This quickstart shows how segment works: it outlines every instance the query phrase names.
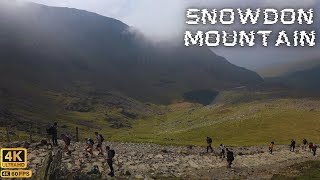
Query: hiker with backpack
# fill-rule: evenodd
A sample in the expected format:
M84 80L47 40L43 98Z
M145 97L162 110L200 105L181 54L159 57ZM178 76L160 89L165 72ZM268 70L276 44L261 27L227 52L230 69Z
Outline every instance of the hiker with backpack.
M113 162L113 159L115 155L115 151L113 150L111 150L109 146L106 146L107 156L106 160L108 165L110 169L110 173L107 174L112 177L114 176Z
M58 126L57 128L57 122L53 122L55 123L47 129L46 130L49 135L51 135L52 140L52 144L53 146L57 146L58 145L57 138L58 131L57 130Z
M227 155L228 168L231 168L232 163L234 160L234 153L227 148L226 147Z
M291 140L290 149L290 151L294 152L296 144L297 143L293 140Z
M98 156L99 155L103 155L102 142L103 144L104 138L101 134L100 134L97 132L95 132L97 144L96 148L99 152Z
M269 153L272 154L273 153L274 143L275 142L271 142L269 146Z
M220 154L221 158L225 158L225 146L222 144L220 144Z
M309 144L309 151L311 152L312 151L313 143L311 141Z
M206 142L207 140L207 153L208 153L210 148L211 152L213 152L212 143L213 142L212 139L213 138L207 137Z
M314 143L312 146L313 157L314 156L316 156L317 145Z
M71 151L69 149L70 143L71 145L71 140L69 136L64 134L62 134L61 137L63 140L65 144L64 149L67 153L69 155L71 155Z
M83 150L87 152L85 153L89 153L91 156L92 158L93 156L93 148L94 142L91 138L87 138L87 142L86 143L87 145L85 149ZM88 156L88 154L85 155Z
M302 150L306 150L306 149L308 145L308 141L305 139L303 139L302 144L303 142L302 146Z

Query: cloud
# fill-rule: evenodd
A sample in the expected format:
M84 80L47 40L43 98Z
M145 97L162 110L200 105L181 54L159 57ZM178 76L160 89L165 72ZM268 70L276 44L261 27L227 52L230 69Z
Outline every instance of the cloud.
M227 0L161 0L157 1L143 0L119 0L43 0L31 0L31 1L43 4L54 6L71 7L91 11L106 16L118 19L138 29L149 37L160 39L166 38L169 39L181 34L182 30L186 28L184 21L185 19L185 10L190 7L209 8L214 8L231 7L236 8L241 7L246 8L250 3L250 6L262 6L283 7L304 6L302 7L313 6L316 2L316 0L288 0L284 1L274 0Z
M257 0L174 0L116 0L30 0L35 2L52 6L72 7L73 8L83 9L120 20L129 25L137 29L151 39L155 41L162 40L166 41L172 39L179 39L182 43L183 33L188 27L185 23L185 13L186 9L191 7L204 8L223 8L227 7L234 8L251 8L262 7L276 8L278 9L286 7L295 8L301 7L305 8L314 7L315 10L319 9L320 2L316 0ZM269 64L274 64L280 61L288 61L294 59L305 58L318 55L320 58L320 52L314 49L289 49L285 51L281 48L280 49L270 48L256 48L248 54L248 49L222 48L218 48L213 50L223 56L225 56L234 64L251 68L257 68ZM207 26L210 28L219 28L219 26ZM317 26L320 21L316 18ZM279 28L276 25L274 28Z

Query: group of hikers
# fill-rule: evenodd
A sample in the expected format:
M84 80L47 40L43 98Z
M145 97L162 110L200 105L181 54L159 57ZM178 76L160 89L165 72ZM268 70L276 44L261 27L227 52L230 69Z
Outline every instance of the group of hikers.
M234 153L230 150L227 148L225 148L224 144L220 144L219 148L220 150L220 156L221 158L225 158L225 157L227 158L228 168L231 168L232 163L234 160ZM212 145L213 141L211 137L207 137L206 142L207 140L207 152L208 154L210 149L212 153L213 151Z
M314 156L316 156L316 152L318 147L317 146L315 143L310 142L308 143L309 142L305 139L303 139L302 142L302 150L307 150L307 147L309 147L309 151L312 151ZM290 149L290 151L294 152L295 151L296 143L294 140L291 140Z
M227 148L225 148L224 144L220 144L219 148L220 150L220 157L223 158L227 157L228 167L230 168L234 159L234 153ZM312 150L313 156L316 156L317 146L316 144L311 142L308 145L308 141L305 139L303 139L302 142L302 150L307 150L307 147L309 147L310 153ZM210 149L213 153L213 150L212 145L213 141L211 137L207 137L206 141L207 143L207 152L208 154ZM291 140L290 147L290 151L293 152L295 151L296 143L294 140ZM274 147L275 143L272 141L269 146L269 153L272 154L273 152ZM226 157L225 155L226 152Z
M84 148L85 156L88 157L90 156L91 158L94 157L93 151L95 143L96 145L96 150L99 152L98 155L104 156L102 145L104 140L103 136L97 132L95 132L96 142L96 144L93 139L89 138L86 139L86 147ZM106 146L105 149L107 154L106 155L106 161L110 169L110 173L108 175L112 177L114 176L113 159L115 155L115 151L108 146ZM51 135L52 141L52 145L54 146L58 146L58 140L57 142L58 132L58 126L56 122L54 124L47 129L47 134ZM71 155L71 151L69 147L71 143L71 137L65 134L61 134L61 138L64 142L64 149L68 155ZM45 141L45 145L49 145L46 143ZM96 166L94 170L97 170ZM44 144L43 141L42 144Z
M309 151L311 152L312 150L313 156L316 156L316 152L318 147L317 146L316 144L311 142L309 144L308 141L305 139L303 139L302 142L302 150L307 150L307 147L309 147ZM291 140L290 147L290 152L295 152L296 144L295 140ZM271 142L269 146L269 150L270 154L272 154L274 145L274 142Z
M103 136L97 132L93 133L95 134L96 143L94 141L93 139L89 138L86 139L86 147L84 148L85 156L88 157L94 157L93 151L95 143L97 148L94 148L98 151L98 155L104 156L102 145L104 141L105 140ZM222 159L226 158L227 162L227 167L230 169L235 158L234 157L234 153L229 149L224 146L224 144L220 144L219 148L220 152L219 154ZM113 161L113 159L115 155L115 151L113 150L108 146L107 145L105 149L107 154L106 157L106 161L110 169L110 173L108 175L112 177L114 176ZM52 141L52 145L54 146L58 146L58 140L57 142L58 134L58 126L56 122L49 128L47 129L47 133L51 135ZM71 137L66 134L61 134L61 138L64 142L64 149L68 155L71 155L71 151L69 147L71 143ZM317 145L311 142L308 145L308 141L305 139L303 139L302 144L302 150L306 150L308 146L311 152L312 151L314 156L316 155ZM213 151L212 145L213 141L211 137L207 137L206 139L207 145L207 153L209 153L209 149L212 153ZM295 151L296 143L293 139L290 145L290 151L293 152ZM272 154L273 152L274 147L275 143L271 142L269 146L269 153ZM47 143L44 144L48 145ZM97 170L96 168L95 171Z

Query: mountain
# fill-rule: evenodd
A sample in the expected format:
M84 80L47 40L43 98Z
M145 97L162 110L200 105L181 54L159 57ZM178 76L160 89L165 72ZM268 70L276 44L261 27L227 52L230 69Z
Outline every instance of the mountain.
M283 63L267 67L259 69L258 72L261 76L268 78L283 76L296 72L301 71L307 70L320 65L320 58L311 58L309 59L305 59L291 62Z
M131 31L132 28L117 20L81 10L66 8L49 7L31 3L19 4L9 1L2 1L0 16L0 36L1 82L7 87L21 85L36 86L57 91L79 92L83 93L113 91L144 101L148 101L160 103L166 103L182 97L184 93L195 90L212 89L221 89L263 82L261 78L254 72L236 66L205 48L189 48L166 45L155 45Z
M270 67L259 71L260 74L265 77L265 82L270 86L270 82L279 86L285 87L288 89L301 91L302 94L311 93L315 95L319 95L318 91L320 90L320 87L318 78L320 74L320 58L313 57L315 58L305 59L301 60Z
M320 89L320 83L319 79L320 73L320 65L316 65L306 69L298 71L293 72L279 77L273 78L270 80L282 83L291 88L302 90L305 90L311 92L318 93Z
M184 99L202 103L209 104L221 90L241 86L249 86L261 83L263 79L254 72L236 66L205 48L188 48L166 44L158 44L152 43L131 27L117 20L86 11L67 8L50 7L37 4L10 0L0 0L0 136L5 133L4 126L10 126L20 138L31 132L39 135L44 133L45 126L53 122L58 122L61 132L73 133L75 127L79 127L82 136L86 136L94 131L105 129L109 134L121 128L131 129L133 121L153 115L162 114L167 108L157 104L166 104Z

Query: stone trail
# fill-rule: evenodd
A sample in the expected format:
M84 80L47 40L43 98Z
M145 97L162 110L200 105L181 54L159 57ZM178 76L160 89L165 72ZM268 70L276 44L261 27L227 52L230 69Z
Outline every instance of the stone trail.
M194 175L201 177L209 176L210 173L206 174L209 171L221 169L226 170L225 178L228 178L228 173L232 174L233 169L226 169L226 159L221 159L218 155L218 148L215 148L215 152L211 153L205 153L205 147L170 146L162 146L154 144L126 143L114 142L104 143L104 148L107 143L116 153L114 160L115 177L127 179L155 179L161 177L179 177L185 179L196 178ZM313 157L309 151L303 151L297 147L297 152L290 152L288 146L280 146L275 146L274 155L268 153L267 147L230 147L236 156L233 165L234 168L243 169L253 169L265 166L278 166L287 162L299 162L316 159L320 157ZM68 155L64 152L61 161L61 170L69 174L86 173L90 171L94 165L97 165L102 174L101 179L106 179L109 170L104 156L98 156L98 152L94 151L95 156L93 158L85 156L84 149L85 143L73 143L71 146L72 154ZM50 150L45 147L37 149L34 144L28 150L28 168L33 170L34 175L38 173L39 168L41 168ZM63 142L59 141L60 147L53 147L56 149L63 149ZM201 175L196 173L202 172ZM250 176L250 172L246 175Z

